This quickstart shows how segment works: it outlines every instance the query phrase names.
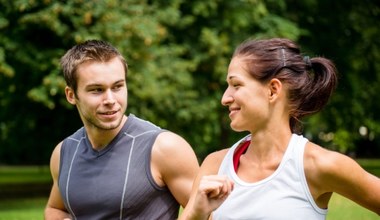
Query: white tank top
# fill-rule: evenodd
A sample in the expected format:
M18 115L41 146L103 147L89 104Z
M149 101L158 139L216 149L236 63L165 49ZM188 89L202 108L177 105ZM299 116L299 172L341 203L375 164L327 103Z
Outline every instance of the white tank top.
M319 208L314 201L307 184L303 164L303 159L305 144L309 141L302 136L293 134L286 151L280 164L276 171L268 177L255 183L249 183L245 182L238 177L233 166L233 156L236 149L240 143L251 137L249 135L233 145L229 150L222 162L219 171L219 175L226 175L235 182L234 189L230 195L226 200L213 214L213 219L221 219L226 220L231 219L260 220L258 219L273 220L324 220L328 210Z

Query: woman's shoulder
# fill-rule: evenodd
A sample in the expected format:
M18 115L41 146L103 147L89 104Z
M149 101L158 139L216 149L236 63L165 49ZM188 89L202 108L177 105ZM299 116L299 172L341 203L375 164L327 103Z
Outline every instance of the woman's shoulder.
M369 207L373 207L373 211L380 213L380 209L376 208L380 203L380 191L379 186L380 182L379 178L367 172L352 158L344 154L331 150L326 149L320 146L310 142L308 142L306 146L304 157L304 166L305 174L307 178L308 184L315 200L326 193L336 192L343 196L351 199L360 204L365 204Z
M206 174L210 175L211 174L217 174L219 169L220 165L222 162L227 153L230 148L226 148L209 154L203 161L201 167L201 168L205 175Z
M307 142L305 147L304 160L304 165L305 173L308 173L308 171L312 172L316 174L320 172L323 173L334 168L334 166L338 161L342 159L342 154L325 148L316 144L312 142Z
M362 172L360 166L351 158L339 152L327 149L309 141L306 145L304 157L304 170L307 177L308 181L312 182L320 186L336 185L340 183L340 181L349 179L349 175L350 176L356 172ZM327 187L329 192L330 188L331 187ZM335 188L335 186L331 188Z
M327 168L329 169L333 167L336 163L346 157L348 157L340 153L323 147L312 142L307 142L305 148L304 158L305 162L305 166L310 165L313 169L322 170Z
M227 152L232 148L226 148L221 150L219 150L211 153L204 159L207 160L213 160L215 163L215 161L224 160L222 159L226 156Z

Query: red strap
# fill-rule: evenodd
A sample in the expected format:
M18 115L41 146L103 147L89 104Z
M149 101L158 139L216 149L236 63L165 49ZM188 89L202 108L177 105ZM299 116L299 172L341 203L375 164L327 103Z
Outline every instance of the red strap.
M235 172L237 172L239 165L240 158L243 153L245 153L245 152L250 144L250 140L247 141L241 144L242 145L238 147L235 152L233 156L233 163Z

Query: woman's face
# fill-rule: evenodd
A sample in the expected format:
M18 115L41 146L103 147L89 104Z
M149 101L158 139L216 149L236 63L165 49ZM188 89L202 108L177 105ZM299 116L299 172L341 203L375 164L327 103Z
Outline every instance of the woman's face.
M228 85L223 95L221 102L223 106L228 106L229 110L229 116L231 120L231 128L236 131L249 131L254 134L257 130L265 127L269 118L270 112L269 97L271 93L269 87L265 84L260 82L254 78L245 70L246 66L244 62L244 57L239 57L237 56L232 59L228 68L228 72L226 80Z

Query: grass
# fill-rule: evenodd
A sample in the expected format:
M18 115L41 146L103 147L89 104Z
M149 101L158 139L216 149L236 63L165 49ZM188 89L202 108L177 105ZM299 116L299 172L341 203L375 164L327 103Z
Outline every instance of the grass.
M0 220L39 220L43 219L43 211L47 201L47 198L29 198L23 199L17 198L19 199L8 199L0 200Z
M364 208L349 200L337 194L333 194L329 204L329 209L327 217L327 220L346 220L350 219L355 220L379 220L380 218L377 214Z
M48 166L0 166L0 200L8 198L22 198L48 196L50 190L51 182L51 178L50 171Z
M47 198L28 198L26 199L12 199L0 200L0 220L38 220L43 219L43 210L46 204ZM327 216L327 220L345 220L349 219L362 220L377 220L380 218L376 214L360 206L345 198L338 195L334 194L330 203L329 212Z
M364 168L365 168L366 171L371 173L379 177L380 177L380 159L357 159L356 161Z
M38 187L31 187L41 185L48 190L50 190L51 180L49 169L47 166L37 167L8 167L0 166L0 220L38 220L43 219L43 211L47 201L48 192L46 194L46 189L42 190ZM339 195L334 194L329 205L329 211L327 216L327 220L345 220L349 219L362 220L374 220L380 218L376 214ZM368 171L380 177L380 159L361 159L357 162ZM36 195L29 192L30 191L35 191L41 190ZM21 194L25 196L20 196Z
M51 179L50 171L48 166L0 166L0 172L1 176L0 181L0 185L3 184L8 184L8 183L12 184L35 183L40 183L49 182Z

